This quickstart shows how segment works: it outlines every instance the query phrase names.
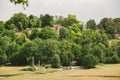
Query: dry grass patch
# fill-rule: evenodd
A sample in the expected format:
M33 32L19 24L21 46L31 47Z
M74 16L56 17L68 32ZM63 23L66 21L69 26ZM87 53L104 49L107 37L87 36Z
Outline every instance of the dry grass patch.
M62 71L57 71L54 69L47 69L41 68L38 70L33 72L31 71L21 71L21 69L24 69L28 67L0 67L0 74L8 74L10 70L10 72L11 74L16 73L25 73L21 75L21 74L19 75L11 76L3 78L0 78L0 80L120 80L120 64L107 64L105 65L99 65L95 66L98 68L90 69L74 69Z

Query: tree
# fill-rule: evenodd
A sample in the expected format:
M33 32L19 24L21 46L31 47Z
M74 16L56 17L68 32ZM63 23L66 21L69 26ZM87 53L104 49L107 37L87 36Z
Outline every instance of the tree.
M10 54L11 52L15 52L10 58L10 63L13 65L32 65L34 68L34 64L37 64L40 59L41 61L41 50L40 52L39 47L41 44L42 40L38 38L35 39L31 41L25 42L19 51L16 52L17 45L15 49L15 47L11 45L10 48L7 49L10 50L11 48Z
M27 35L24 34L22 34L15 39L15 40L17 44L22 45L26 42L30 40L25 36Z
M17 63L19 65L30 65L31 62L31 64L34 68L34 57L37 52L37 47L35 43L31 42L26 42L23 46L21 50L20 51L19 56L19 60L23 62Z
M103 56L102 51L102 49L98 46L97 45L93 47L92 51L93 55L97 56L99 59L99 61L102 61Z
M48 39L47 40L43 40L39 46L39 48L38 48L42 56L40 58L41 63L44 64L51 64L52 62L52 60L56 53L57 54L58 54L58 50L59 50L58 46L58 42L56 40Z
M39 29L33 28L35 29L32 29L30 36L30 38L31 40L36 38L39 37L40 33Z
M72 50L71 51L75 58L73 59L75 60L79 60L79 58L81 58L82 51L81 53L82 46L75 43L73 43Z
M71 15L69 14L67 18L63 19L64 20L62 24L60 25L63 25L65 27L71 26L73 24L80 24L80 22L76 17L75 15Z
M11 39L9 37L5 36L3 37L1 37L0 40L0 65L3 64L5 64L7 61L7 57L8 59L6 52L7 48L11 41Z
M0 21L0 34L3 30L4 32L5 27L4 22Z
M28 6L28 0L11 0L9 1L15 4L15 5L18 4L22 4L25 10L25 6Z
M116 18L112 21L115 23L116 27L116 32L120 34L120 18Z
M37 23L37 19L38 20L36 16L31 15L27 18L29 18L29 22L28 27L31 28L35 27Z
M42 20L39 18L38 17L35 27L40 28L41 28L42 24Z
M3 37L1 37L0 40L0 47L2 51L5 51L10 43L11 41L11 39L9 37L5 36Z
M6 36L9 37L13 42L15 40L17 36L15 31L13 30L4 30L4 33L3 31L2 36Z
M116 30L116 26L112 18L103 18L100 22L100 23L103 27L106 33L110 34L110 35L114 34Z
M45 16L41 15L40 18L42 22L42 23L41 27L50 26L52 26L53 18L54 17L48 14L44 15Z
M109 25L106 29L106 33L111 34L115 34L115 28L116 30L115 26L111 25Z
M15 43L17 42L11 42L13 43L9 44L6 50L7 58L8 56L7 60L9 61L11 56L12 56L18 52L19 52L20 48L21 47L17 44Z
M14 23L13 19L9 19L11 20L6 21L5 26L5 28L9 30L17 28L16 27Z
M86 27L88 29L96 30L96 24L95 20L92 19L88 21L87 20Z
M4 63L7 61L7 57L6 54L1 54L1 51L0 54L0 65L6 64Z
M65 20L66 19L62 16L61 16L53 22L55 22L55 24L61 24L63 27L63 24Z
M58 36L57 31L56 31L52 28L48 26L44 27L41 31L40 36L41 39L58 39Z
M6 24L6 28L11 29L15 28L13 27L15 26L18 30L22 30L28 28L28 18L25 14L21 13L17 13L13 15L14 16L10 18L12 19L8 20L8 22Z
M69 33L68 29L63 27L63 28L60 29L60 39L68 39L69 35L68 37Z
M59 54L61 60L61 64L64 66L68 66L72 65L72 62L74 58L74 55L71 50L72 50L72 48L73 44L67 40L61 40L59 46L60 49Z

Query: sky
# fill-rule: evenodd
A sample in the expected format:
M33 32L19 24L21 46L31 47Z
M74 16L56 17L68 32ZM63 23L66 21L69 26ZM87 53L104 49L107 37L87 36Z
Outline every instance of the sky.
M5 21L9 19L13 16L13 14L17 13L22 12L28 15L32 14L39 17L41 13L42 14L49 14L53 15L62 16L66 17L68 14L72 14L77 16L78 19L82 22L86 23L88 20L93 19L97 22L99 22L102 18L107 17L109 18L110 17L114 18L119 17L120 17L120 0L29 0L29 5L24 11L24 7L23 9L22 5L14 5L14 4L9 1L11 0L0 0L0 21Z

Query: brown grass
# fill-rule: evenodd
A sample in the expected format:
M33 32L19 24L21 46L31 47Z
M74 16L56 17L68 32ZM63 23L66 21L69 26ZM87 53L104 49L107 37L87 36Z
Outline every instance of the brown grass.
M19 75L15 75L6 77L0 77L0 80L120 80L120 64L109 64L107 65L98 65L97 68L93 69L78 69L68 70L60 71L52 73L40 74L36 74L36 72L24 71L22 71L20 70L27 67L0 67L0 75L14 74L18 74Z

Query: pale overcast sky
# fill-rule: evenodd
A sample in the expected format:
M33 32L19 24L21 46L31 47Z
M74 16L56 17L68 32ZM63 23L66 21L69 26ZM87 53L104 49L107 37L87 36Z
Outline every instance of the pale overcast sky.
M114 18L116 17L120 17L120 0L29 0L29 5L26 9L25 11L21 5L16 5L16 6L12 3L8 2L11 0L0 0L0 22L1 20L3 21L7 20L15 13L23 12L24 13L28 15L32 14L35 15L39 17L41 13L42 14L46 14L48 13L52 15L65 16L69 15L67 14L72 14L76 15L79 20L82 21L86 22L86 21L90 19L94 19L98 22L100 20L104 17L110 17Z

